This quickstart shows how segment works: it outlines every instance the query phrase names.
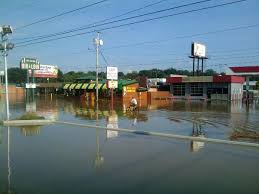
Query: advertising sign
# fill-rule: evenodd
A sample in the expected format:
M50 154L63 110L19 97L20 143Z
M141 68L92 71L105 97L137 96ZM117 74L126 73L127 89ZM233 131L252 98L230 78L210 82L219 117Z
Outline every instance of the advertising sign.
M118 78L118 68L116 67L107 66L106 71L107 69L106 73L107 71L107 79L110 80L117 80Z
M202 44L197 43L193 42L195 43L192 43L192 50L191 52L192 56L199 57L206 57L206 46Z
M36 88L36 84L34 83L26 83L26 88Z
M118 88L118 81L117 80L113 81L115 80L108 80L107 83L107 85L109 89L113 89Z
M36 70L40 69L40 64L38 60L34 58L22 58L20 62L20 68L23 69L32 69Z
M57 66L49 65L40 65L40 69L39 70L35 70L34 73L34 77L41 78L57 78L58 74L58 68ZM30 75L31 77L31 73L30 71Z

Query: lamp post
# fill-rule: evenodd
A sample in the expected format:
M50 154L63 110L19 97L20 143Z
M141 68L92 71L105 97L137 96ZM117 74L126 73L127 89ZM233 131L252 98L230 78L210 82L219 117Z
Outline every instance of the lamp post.
M8 82L7 65L7 59L8 51L14 48L14 44L10 43L8 43L8 35L11 34L12 34L12 29L10 25L5 25L1 27L0 26L1 42L0 47L0 51L1 51L4 57L5 76L5 80L6 100L6 112L7 120L9 120L9 103L8 86Z

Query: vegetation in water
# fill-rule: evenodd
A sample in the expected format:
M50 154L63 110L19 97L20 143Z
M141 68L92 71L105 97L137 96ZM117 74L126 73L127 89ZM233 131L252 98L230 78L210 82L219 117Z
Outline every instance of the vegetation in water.
M34 112L30 112L26 113L23 115L17 118L19 120L42 120L46 118L43 117L38 115Z

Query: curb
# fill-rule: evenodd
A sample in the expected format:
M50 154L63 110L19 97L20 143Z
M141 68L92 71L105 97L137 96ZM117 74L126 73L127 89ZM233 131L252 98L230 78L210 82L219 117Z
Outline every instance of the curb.
M53 124L56 121L52 120L5 120L7 121L3 121L3 125L6 126L32 126L47 125Z

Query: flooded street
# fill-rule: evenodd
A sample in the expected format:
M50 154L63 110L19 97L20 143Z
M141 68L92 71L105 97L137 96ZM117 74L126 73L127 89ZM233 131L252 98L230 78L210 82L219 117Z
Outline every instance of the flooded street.
M0 143L0 193L45 193L255 193L259 192L258 182L259 178L259 149L253 148L164 138L122 132L110 131L59 124L38 127L1 127ZM14 100L11 104L11 118L16 118L28 110L36 108L37 113L47 118L54 118L60 121L66 121L77 123L102 126L111 128L115 127L147 131L161 132L191 136L201 136L212 138L229 140L234 131L246 130L259 131L259 106L254 105L247 108L241 104L192 102L172 101L163 102L159 101L155 104L149 105L134 113L125 111L126 106L117 101L114 111L109 111L109 101L100 102L97 122L94 105L74 98L52 98L43 96L37 98L34 104L27 104L22 100ZM246 141L258 143L258 139L235 139L241 141ZM9 148L8 145L8 130L9 134ZM1 107L4 113L3 102Z

